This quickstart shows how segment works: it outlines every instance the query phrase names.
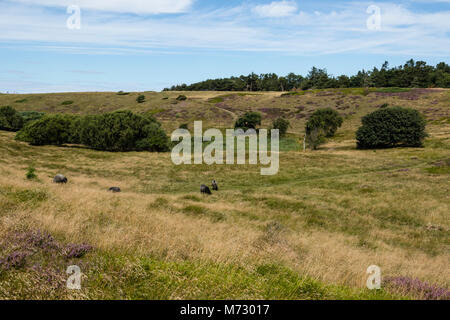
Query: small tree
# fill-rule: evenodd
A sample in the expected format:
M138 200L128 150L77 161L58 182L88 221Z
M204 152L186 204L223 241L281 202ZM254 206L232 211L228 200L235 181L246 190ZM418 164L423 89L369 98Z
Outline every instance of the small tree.
M179 126L179 129L184 129L188 130L188 124L186 123L182 124Z
M247 112L244 116L238 119L235 124L235 129L239 128L244 130L245 132L249 129L256 129L257 125L261 125L261 114L257 112Z
M24 121L22 116L13 108L9 106L5 106L0 108L0 130L14 131L18 131L23 127Z
M324 143L326 137L333 137L340 126L342 127L343 119L338 112L330 108L326 108L324 109L320 109L313 113L309 119L306 124L306 141L310 148L316 150L320 144Z
M139 95L136 100L138 104L139 103L144 103L146 99L144 95Z
M290 122L287 120L281 117L273 121L273 129L277 129L279 130L279 134L280 136L284 136L287 132L288 129L290 125Z
M314 150L317 150L319 146L325 142L325 136L324 129L319 127L318 127L311 129L309 133L306 136L306 142L309 147Z
M325 109L320 109L314 112L311 116L307 123L307 134L311 130L315 128L322 128L326 137L333 137L337 131L338 128L342 126L343 122L343 118L339 114L337 111L331 108L323 108Z
M408 108L394 107L390 107L378 110L362 118L362 125L358 130L356 134L357 146L360 149L388 148L400 146L413 147L422 147L424 138L428 136L425 131L426 122L422 115L416 110Z

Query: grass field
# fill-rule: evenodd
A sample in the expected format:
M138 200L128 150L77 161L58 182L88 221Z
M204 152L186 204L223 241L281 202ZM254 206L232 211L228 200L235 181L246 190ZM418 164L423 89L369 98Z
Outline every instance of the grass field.
M0 132L0 259L10 259L13 267L0 269L0 298L118 299L398 299L425 298L427 293L407 286L384 285L381 290L371 291L365 288L368 266L380 265L383 277L405 277L422 281L446 290L450 288L450 202L449 198L450 136L450 90L414 89L410 90L364 89L336 89L286 95L273 92L255 94L212 92L146 92L146 103L138 104L135 100L139 94L91 93L0 95L0 105L10 105L19 110L89 114L115 110L152 111L168 132L186 122L191 129L194 120L204 120L204 127L231 128L236 117L248 110L257 110L263 114L263 126L268 127L273 119L281 115L292 121L289 135L282 143L279 175L262 177L258 166L237 166L206 165L174 166L169 154L100 152L76 146L58 147L34 147L14 140L14 133ZM410 148L357 151L354 135L362 116L385 104L417 108L428 118L426 148ZM316 151L302 152L298 141L302 139L305 121L315 109L330 106L336 108L346 119L336 137ZM66 267L77 264L83 272L82 291L66 290ZM218 181L221 190L208 197L200 195L199 186L203 183L209 184L213 178ZM76 258L67 254L70 244L88 244L94 248ZM66 175L70 182L66 185L54 185L51 178L58 173ZM25 175L29 166L36 168L37 179L27 180ZM124 192L118 194L107 193L110 186L120 186ZM176 101L178 94L186 94L188 101ZM51 238L36 234L37 230L50 234Z

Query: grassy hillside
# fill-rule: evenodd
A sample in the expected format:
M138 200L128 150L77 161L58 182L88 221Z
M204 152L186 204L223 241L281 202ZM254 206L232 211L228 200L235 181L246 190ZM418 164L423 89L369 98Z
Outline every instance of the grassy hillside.
M0 106L9 105L21 111L42 111L50 113L62 113L91 114L107 112L122 109L126 109L138 112L150 111L170 129L174 128L183 123L190 123L196 120L203 120L206 126L212 126L221 128L230 127L237 117L250 110L255 110L261 112L263 116L263 125L269 126L272 120L280 116L284 116L291 121L292 126L291 131L297 133L303 130L305 121L312 112L321 107L335 107L347 120L343 131L352 130L359 125L361 116L377 109L385 103L393 105L416 108L425 114L429 120L435 122L448 121L449 113L450 89L408 89L384 88L372 89L340 89L318 90L296 93L269 92L265 93L183 92L156 92L130 93L126 95L119 95L115 93L70 93L17 95L11 94L0 94ZM139 104L135 99L142 93L146 96L146 102ZM189 98L185 101L175 100L181 93Z
M145 93L148 102L136 104L137 93L121 96L114 93L81 93L26 95L0 95L0 105L10 105L18 109L50 112L95 113L123 109L138 111L152 110L168 130L196 120L204 120L207 126L230 127L235 117L250 109L263 112L264 127L281 114L292 121L291 138L296 140L302 133L305 120L316 108L328 106L334 107L347 118L337 136L317 151L300 152L294 147L280 153L280 173L275 176L260 176L259 166L173 166L169 154L100 152L78 147L34 147L15 141L13 133L0 132L0 239L0 259L13 256L17 264L0 270L0 298L85 298L214 299L218 298L255 299L364 299L419 298L425 293L393 284L375 293L365 289L367 267L374 264L380 266L384 277L401 277L416 278L447 290L450 286L450 219L449 182L450 152L450 91L419 89L408 91L347 89L313 91L302 94L261 93L248 95L243 93L187 92L188 101L174 103L179 93ZM414 107L425 114L429 121L426 147L379 150L355 150L354 134L362 116L384 104ZM66 267L74 264L79 265L84 274L81 292L65 290ZM219 181L220 191L209 197L200 196L199 185L213 180ZM67 255L69 244L88 244L94 248L79 258ZM70 179L67 185L54 185L51 177L61 172ZM37 179L27 181L25 174L30 165L36 168ZM110 186L120 186L124 192L118 194L107 193ZM35 233L37 229L49 233L52 239Z

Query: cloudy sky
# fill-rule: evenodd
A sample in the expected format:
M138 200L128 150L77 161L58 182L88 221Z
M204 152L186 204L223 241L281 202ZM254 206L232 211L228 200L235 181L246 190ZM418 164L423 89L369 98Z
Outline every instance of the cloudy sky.
M209 78L225 77L242 74L274 72L281 75L291 72L306 74L312 66L324 67L332 74L352 74L363 68L370 69L388 60L391 66L402 64L408 59L424 60L433 65L441 61L450 62L450 0L371 1L303 0L290 1L216 0L0 0L0 92L120 91L135 91L158 90L175 84L196 82ZM379 9L380 21L376 18Z

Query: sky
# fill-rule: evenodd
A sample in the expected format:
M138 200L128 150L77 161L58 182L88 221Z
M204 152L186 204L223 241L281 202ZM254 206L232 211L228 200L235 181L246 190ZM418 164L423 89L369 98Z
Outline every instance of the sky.
M393 66L404 64L408 59L423 60L434 66L441 61L450 63L450 0L371 1L309 0L254 1L250 0L9 0L0 0L0 92L21 93L93 91L158 91L173 85L251 73L306 74L314 66L326 69L331 75L354 74L359 70L379 67L387 60Z

